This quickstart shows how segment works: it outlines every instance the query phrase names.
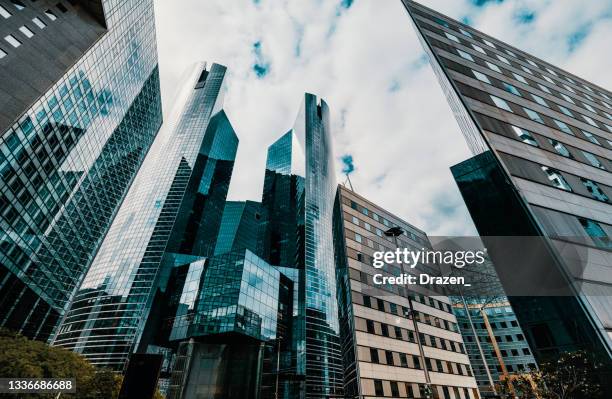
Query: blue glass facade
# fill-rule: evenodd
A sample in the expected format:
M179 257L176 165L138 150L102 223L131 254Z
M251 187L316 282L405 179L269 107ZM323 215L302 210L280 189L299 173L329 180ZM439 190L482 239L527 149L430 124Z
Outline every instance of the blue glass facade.
M38 95L31 93L27 97L35 101L19 113L11 107L11 113L20 115L1 135L0 144L0 325L16 330L27 336L42 340L49 339L81 282L127 190L158 132L162 120L152 0L101 1L104 10L101 28L96 30L99 40L81 54L74 54L74 64L68 67ZM27 62L27 53L17 48L4 62ZM16 11L10 18L21 18L21 13L38 13L36 6ZM77 18L70 12L58 19L58 32L63 31L63 18ZM10 94L12 81L3 79L0 88ZM32 75L31 80L40 83L41 77ZM39 36L35 36L30 43L35 43Z
M61 327L54 344L80 352L93 363L119 370L123 369L130 353L136 351L147 351L151 334L142 334L153 308L165 288L171 270L174 266L192 262L197 255L210 253L214 248L214 239L218 231L238 143L238 139L222 108L221 97L226 68L214 63L207 71L203 65L196 65L187 76L178 96L170 121L163 129L146 159L126 197Z

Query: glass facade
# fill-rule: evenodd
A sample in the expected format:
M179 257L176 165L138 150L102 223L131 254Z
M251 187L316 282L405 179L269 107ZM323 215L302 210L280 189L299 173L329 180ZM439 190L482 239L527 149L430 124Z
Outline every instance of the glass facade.
M612 206L608 200L612 191L612 143L609 139L611 92L518 49L410 0L402 0L474 156L451 169L485 246L488 236L528 236L530 241L546 250L541 262L548 268L548 280L557 279L574 287L570 295L563 297L522 297L509 294L509 300L524 331L537 362L555 361L561 352L583 349L593 354L612 371L612 293L608 271L612 265L609 251L612 240ZM515 265L504 265L504 256L489 251L503 285L510 286L515 275L524 275L527 280L535 281L534 271L521 266L528 263L528 257L515 259ZM612 391L609 372L599 371L598 376L606 394ZM473 79L473 70L486 75L489 83ZM516 132L529 131L529 140ZM460 51L470 54L472 61L462 57ZM454 35L458 40L448 40L446 33Z
M213 63L208 71L203 64L198 64L188 73L178 95L171 118L156 140L126 197L61 327L54 344L81 353L93 363L122 371L131 351L147 351L151 332L142 335L147 322L158 297L164 289L172 268L198 256L212 254L214 239L218 232L238 143L238 139L222 108L222 95L226 68Z
M117 1L107 0L100 2L91 2L86 14L76 14L69 4L64 15L60 15L55 24L41 13L37 5L28 3L23 9L15 10L7 20L37 16L49 22L45 32L53 31L58 40L56 50L60 52L70 30L67 25L71 20L91 33L87 40L96 39L77 51L78 45L65 55L72 60L71 67L43 64L39 72L30 68L39 56L26 49L40 45L43 33L37 31L19 48L12 49L2 60L2 74L15 68L11 78L0 78L2 93L29 99L27 104L14 101L2 113L2 126L9 126L0 133L0 325L16 330L29 337L44 340L49 339L81 282L118 208L156 136L162 120L152 0ZM22 88L31 88L33 92L21 93Z

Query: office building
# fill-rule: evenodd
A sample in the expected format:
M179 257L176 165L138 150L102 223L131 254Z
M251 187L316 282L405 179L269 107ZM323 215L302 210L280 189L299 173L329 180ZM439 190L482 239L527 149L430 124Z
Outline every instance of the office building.
M154 351L158 310L173 267L188 264L198 264L196 258L213 255L238 144L238 139L222 107L222 97L226 68L214 63L207 70L204 64L198 64L187 73L179 91L170 120L162 130L136 177L77 294L53 344L80 353L94 364L120 371L124 369L130 354L136 352L145 353Z
M612 282L612 240L612 93L538 58L412 1L404 0L404 4L474 157L452 168L453 174L477 228L484 241L536 360L540 362L555 360L561 352L583 349L608 366L600 368L600 383L609 385L612 360L612 292L609 287ZM499 242L488 238L494 236L516 237ZM533 287L530 292L521 292L520 284ZM512 248L513 258L504 248Z
M1 0L0 6L0 326L15 330L30 338L46 341L52 337L71 299L78 288L132 181L159 130L162 120L152 0L132 0L116 4L110 0L90 1L53 1Z
M520 375L538 369L525 337L512 308L506 298L502 296L491 298L468 298L465 304L461 301L452 304L453 310L459 327L481 396L486 397L494 395L503 378L507 378L512 375Z
M431 246L425 233L345 187L339 186L339 200L341 207L337 237L341 242L346 263L339 268L339 302L341 310L342 343L345 374L346 397L373 398L385 397L398 398L422 398L467 399L479 398L477 387L459 328L448 297L434 294L425 287L418 285L411 291L399 285L382 285L373 283L373 275L384 271L385 275L401 275L397 266L389 265L382 269L376 269L371 265L374 251L393 251L397 248L407 248L418 251ZM384 233L400 228L401 235L393 237Z

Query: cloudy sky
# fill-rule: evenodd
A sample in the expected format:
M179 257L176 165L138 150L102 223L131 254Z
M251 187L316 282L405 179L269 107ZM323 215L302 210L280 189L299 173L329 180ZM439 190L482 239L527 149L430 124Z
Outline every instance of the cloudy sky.
M267 146L292 126L305 90L323 97L331 108L339 177L342 182L340 156L352 154L356 170L351 178L356 191L432 235L473 235L475 230L448 168L467 158L470 154L419 43L400 0L155 0L164 112L168 113L179 77L189 64L201 60L223 64L229 68L229 90L225 98L225 108L240 139L238 157L230 191L230 198L260 200ZM608 89L612 88L612 54L609 50L612 36L612 0L421 0L424 4Z

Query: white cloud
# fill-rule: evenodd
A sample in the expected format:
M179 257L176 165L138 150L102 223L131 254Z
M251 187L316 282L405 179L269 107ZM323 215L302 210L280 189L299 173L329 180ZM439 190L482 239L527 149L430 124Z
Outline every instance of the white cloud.
M195 0L155 0L164 109L168 109L180 74L188 64L200 60L224 64L231 70L225 108L240 138L240 145L230 193L232 199L260 199L267 146L292 126L305 90L323 97L331 107L336 156L352 153L357 170L351 177L356 191L433 235L471 234L475 232L448 167L471 156L430 67L423 63L423 52L400 0L356 0L348 10L340 9L340 0L299 1L261 0L257 5L253 1ZM610 55L601 52L612 32L611 20L600 17L611 7L598 5L587 7L571 0L546 1L520 0L513 2L491 3L479 8L466 1L430 0L422 3L458 19L469 16L477 28L606 87L612 83ZM567 36L591 22L591 32L573 53L568 53ZM256 60L253 45L261 42L261 57L269 69L264 79L258 79L252 67ZM521 9L534 10L537 18L529 25L519 25L514 15Z

